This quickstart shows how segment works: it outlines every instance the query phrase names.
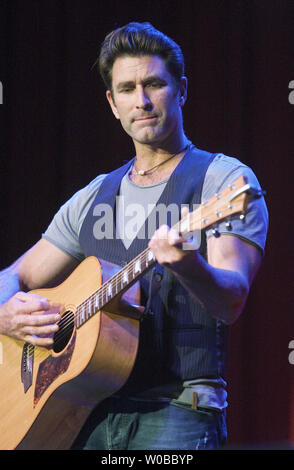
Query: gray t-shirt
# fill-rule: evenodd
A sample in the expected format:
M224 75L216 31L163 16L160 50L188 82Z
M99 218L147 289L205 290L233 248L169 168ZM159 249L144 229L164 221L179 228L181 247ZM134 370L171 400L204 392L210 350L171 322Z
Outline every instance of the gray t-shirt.
M79 235L83 222L106 175L99 175L90 184L76 193L59 209L43 236L47 240L81 262L85 257L79 242ZM139 186L132 182L126 173L121 183L119 196L117 200L117 233L127 248L137 234L156 203L159 199L167 183L168 179L149 186ZM177 386L165 389L160 387L146 392L135 398L162 400L169 400L173 398L176 403L191 404L193 391L197 393L199 407L221 410L227 406L226 382L221 378L211 379L201 378L200 379L184 382L182 392L178 393ZM240 176L245 176L251 185L259 189L260 185L252 170L237 159L219 153L209 166L205 177L202 191L201 202L204 202L229 185ZM219 233L236 236L260 249L262 253L264 252L268 227L268 213L264 198L259 198L249 202L245 223L238 219L233 220L232 229L228 231L225 222L221 222L218 227ZM207 239L213 235L209 228L206 232ZM149 239L153 233L148 233Z
M103 180L106 175L99 175L90 184L76 193L59 209L43 236L47 240L80 261L84 259L84 254L79 243L79 233L85 217L91 206ZM118 232L127 248L147 216L165 188L167 179L156 184L142 187L135 184L125 175L121 183L120 194L118 199L117 222ZM203 186L201 202L204 202L230 184L241 175L247 177L249 183L255 187L260 188L259 182L251 169L235 158L229 157L222 154L218 154L208 168ZM232 230L228 231L225 222L221 222L218 228L220 233L234 235L258 247L262 252L264 251L268 226L268 213L264 198L259 198L249 203L245 223L236 218L232 225ZM205 232L208 239L213 234L210 229ZM142 207L143 211L139 212L136 208Z

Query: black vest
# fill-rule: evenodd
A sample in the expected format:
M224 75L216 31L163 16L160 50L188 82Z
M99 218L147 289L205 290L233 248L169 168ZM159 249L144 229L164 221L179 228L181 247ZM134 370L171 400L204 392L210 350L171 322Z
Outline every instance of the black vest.
M129 391L141 391L151 387L171 382L187 380L202 377L216 377L224 375L224 366L225 338L223 325L206 312L191 297L169 270L164 268L160 291L151 299L151 310L155 314L144 319L141 324L139 350L134 369L125 387ZM115 219L113 223L112 237L95 239L93 228L98 216L93 215L94 207L100 204L108 204L115 215L115 204L122 178L130 168L132 160L105 177L92 205L85 218L80 233L79 242L86 256L92 255L122 266L128 263L146 248L149 240L139 234L127 250L116 234ZM188 204L192 208L193 204L200 204L203 182L208 167L215 156L192 146L178 165L170 177L164 190L157 204ZM149 290L150 271L141 280L142 300L146 302ZM206 246L205 235L203 232L200 253L206 258ZM148 218L141 230L147 233Z

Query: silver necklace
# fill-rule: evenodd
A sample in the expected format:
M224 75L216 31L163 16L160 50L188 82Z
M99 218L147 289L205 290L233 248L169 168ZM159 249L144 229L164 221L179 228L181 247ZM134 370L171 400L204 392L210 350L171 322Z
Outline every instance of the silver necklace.
M136 172L132 174L143 176L145 176L147 175L152 171L156 169L173 158L174 157L187 150L191 144L189 144L184 147L184 148L172 155L167 159L160 163L147 170L136 170L135 165L135 163L134 162L133 171Z

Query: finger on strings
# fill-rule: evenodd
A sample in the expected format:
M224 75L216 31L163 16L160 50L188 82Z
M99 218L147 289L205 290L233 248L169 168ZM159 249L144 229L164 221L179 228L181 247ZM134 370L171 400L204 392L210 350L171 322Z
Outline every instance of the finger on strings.
M23 323L26 325L40 326L53 324L59 321L61 317L59 313L54 313L50 314L46 313L42 313L38 312L40 313L35 313L31 315L26 315L25 314Z
M186 241L185 238L182 237L177 230L172 228L168 233L168 242L171 246L180 247L181 247L182 243Z

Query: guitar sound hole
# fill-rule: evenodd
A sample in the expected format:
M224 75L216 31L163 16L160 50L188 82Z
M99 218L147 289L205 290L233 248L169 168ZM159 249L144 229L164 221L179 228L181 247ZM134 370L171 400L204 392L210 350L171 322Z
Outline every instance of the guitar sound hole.
M73 332L74 326L74 313L70 311L66 311L63 315L61 319L58 323L59 329L54 335L53 339L54 341L53 350L56 354L60 352L66 347L70 340Z

